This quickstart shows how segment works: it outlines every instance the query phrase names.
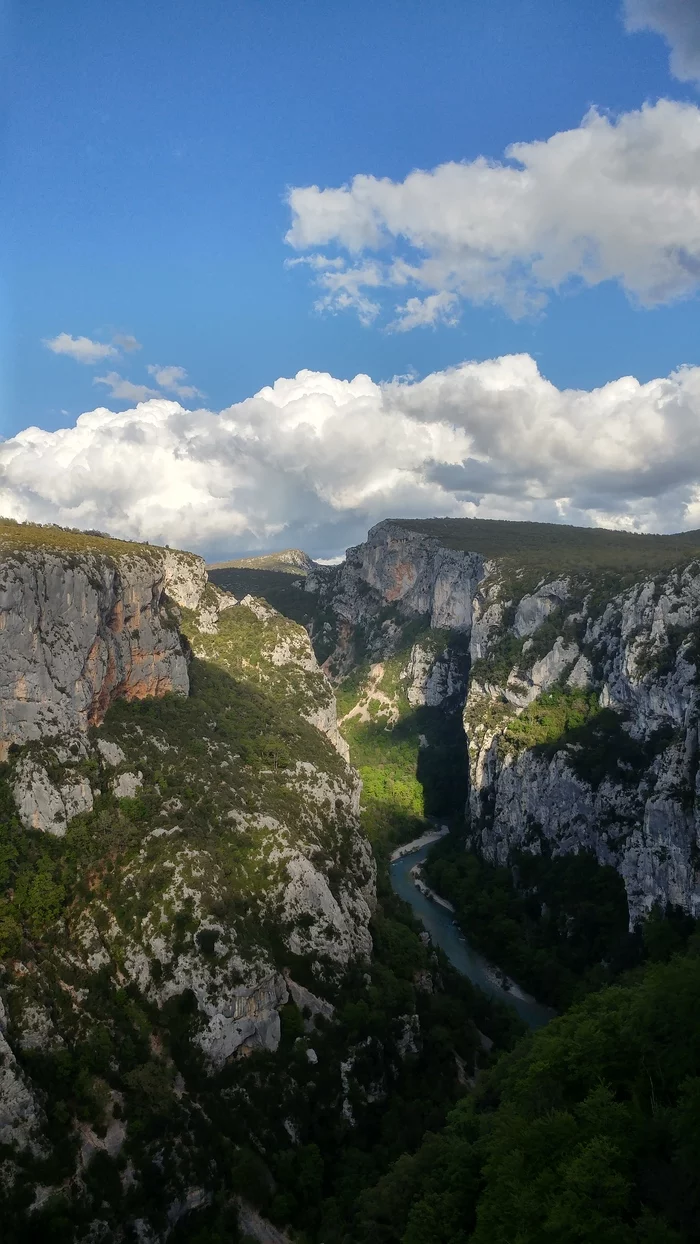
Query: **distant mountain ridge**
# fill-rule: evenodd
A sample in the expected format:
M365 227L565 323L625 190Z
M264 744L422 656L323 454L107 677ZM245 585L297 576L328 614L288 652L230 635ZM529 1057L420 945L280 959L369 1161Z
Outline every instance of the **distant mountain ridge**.
M210 563L206 569L212 570L233 569L249 569L275 571L284 573L305 575L316 566L314 562L302 549L290 548L276 552L250 557Z

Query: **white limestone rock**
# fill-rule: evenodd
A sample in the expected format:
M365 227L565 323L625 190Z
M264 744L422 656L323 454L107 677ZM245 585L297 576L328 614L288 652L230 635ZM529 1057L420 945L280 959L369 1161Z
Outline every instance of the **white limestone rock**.
M564 579L551 582L540 587L533 594L523 596L518 605L513 626L513 631L517 638L522 638L533 635L539 628L553 610L564 604L569 594L568 583Z
M158 552L162 560L164 590L170 598L183 607L190 609L197 609L207 586L207 574L205 562L196 555L168 549L159 549Z
M582 690L586 690L592 685L593 673L591 662L585 655L581 654L576 661L566 680L569 687Z
M436 539L386 521L371 528L365 543L347 550L346 562L336 568L316 568L306 577L305 588L328 600L341 622L356 624L375 614L378 608L394 603L405 617L427 615L432 627L469 631L472 620L472 605L477 586L485 574L484 559L478 554L443 548Z
M125 772L118 775L112 780L111 787L116 798L134 798L143 784L143 774L139 770L137 773L129 772Z
M109 741L105 739L98 739L96 745L98 752L103 763L110 767L115 768L125 762L126 758L124 752L118 744Z
M84 776L68 774L59 788L52 783L45 768L29 756L22 756L13 774L13 794L21 823L28 829L33 829L59 836L65 835L68 823L74 817L93 808L93 794L88 780Z
M414 707L424 706L437 707L456 697L464 696L466 685L466 676L449 650L435 653L434 649L424 643L417 643L412 648L407 669L408 681L406 693L409 704Z
M362 888L340 886L337 896L331 891L327 877L297 850L289 853L285 865L288 880L283 891L282 898L284 918L291 930L287 940L290 949L294 954L326 957L339 966L346 966L354 959L369 959L373 947L369 926L373 896L373 881Z
M42 1116L34 1095L26 1083L13 1052L3 1032L0 1029L0 1144L16 1147L20 1150L29 1149L37 1154L41 1151L40 1134Z
M225 1004L211 1014L206 1025L197 1035L196 1040L214 1068L220 1069L231 1056L242 1050L265 1049L273 1052L278 1048L281 1032L279 1009L287 1002L288 994L284 978L278 974L273 974L252 988L238 988L233 990Z
M523 708L534 701L542 692L548 691L555 686L567 669L574 665L579 655L578 646L574 643L567 644L560 635L550 651L542 658L534 662L529 672L512 671L504 691L505 700L519 708Z

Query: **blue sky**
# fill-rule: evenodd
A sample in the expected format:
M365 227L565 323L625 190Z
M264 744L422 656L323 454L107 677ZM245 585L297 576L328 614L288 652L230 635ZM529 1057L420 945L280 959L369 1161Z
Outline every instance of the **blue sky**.
M591 106L614 118L661 99L698 104L698 82L671 75L667 42L657 32L626 33L621 3L595 0L498 0L490 5L453 0L356 0L351 6L310 0L256 2L95 0L22 0L8 18L14 63L7 129L8 178L7 341L0 431L7 438L33 424L46 431L72 427L78 414L103 404L118 413L134 406L93 381L112 370L133 384L154 387L153 366L182 368L201 395L183 402L218 411L301 369L326 372L343 381L365 372L376 382L407 374L420 378L467 361L527 352L557 388L593 388L630 373L643 383L699 361L698 294L642 307L628 280L604 280L592 287L570 279L547 291L546 305L517 319L499 299L458 297L452 325L440 321L405 332L388 331L389 313L363 325L353 310L318 313L310 268L284 262L319 250L315 245L294 251L284 240L293 218L286 197L291 187L340 188L361 173L402 183L414 168L432 170L450 161L501 160L509 143L532 143L578 127ZM63 333L108 344L121 334L135 337L142 347L88 367L43 345ZM243 544L266 539L253 521ZM382 311L400 297L387 287ZM329 253L348 255L340 236ZM629 0L644 11L659 0Z
M141 381L145 359L183 366L216 410L306 366L346 378L364 370L378 380L414 369L420 374L467 359L524 350L535 354L545 374L559 385L592 386L631 371L642 380L699 360L697 303L640 311L614 285L556 299L545 314L516 324L497 309L464 309L459 325L398 335L362 327L350 313L322 317L314 313L305 272L285 270L288 185L341 185L359 171L401 180L411 169L484 155L499 159L509 142L538 139L577 125L592 103L619 113L661 96L698 98L692 86L670 78L665 43L653 34L625 34L618 5L604 0L502 0L492 5L460 2L285 3L93 2L62 0L60 6L26 0L14 12L15 77L9 124L11 254L9 283L11 362L2 427L5 436L31 423L52 429L97 402L91 374L42 348L42 340L63 331L100 339L115 330L133 333L145 347L129 371Z

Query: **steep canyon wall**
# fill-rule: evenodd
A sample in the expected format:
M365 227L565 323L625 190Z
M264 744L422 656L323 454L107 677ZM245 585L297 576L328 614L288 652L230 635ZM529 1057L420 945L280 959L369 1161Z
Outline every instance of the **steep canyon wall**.
M700 564L690 556L672 568L649 572L641 565L623 574L605 565L582 567L571 558L551 556L548 572L534 573L525 556L491 557L465 549L446 548L433 536L390 521L373 527L365 544L349 550L343 566L311 573L306 585L335 616L337 644L326 665L339 677L357 660L357 637L375 662L395 650L416 619L469 641L469 678L450 676L446 664L449 643L429 654L418 640L406 665L410 701L435 704L462 694L470 779L467 819L471 844L491 861L505 863L518 851L593 852L601 863L614 865L624 878L632 923L648 912L654 903L672 903L700 915L698 746L700 631Z

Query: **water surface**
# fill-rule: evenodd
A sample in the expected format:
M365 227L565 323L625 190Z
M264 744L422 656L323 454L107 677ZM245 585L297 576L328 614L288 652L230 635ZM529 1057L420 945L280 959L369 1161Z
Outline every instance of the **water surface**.
M390 874L393 890L411 906L415 914L429 933L434 944L440 946L454 967L490 996L514 1008L525 1023L532 1028L540 1028L556 1015L553 1010L537 1002L514 984L509 989L502 985L503 974L470 946L455 922L453 913L421 893L415 885L411 876L411 869L426 858L432 844L427 844L391 863Z

